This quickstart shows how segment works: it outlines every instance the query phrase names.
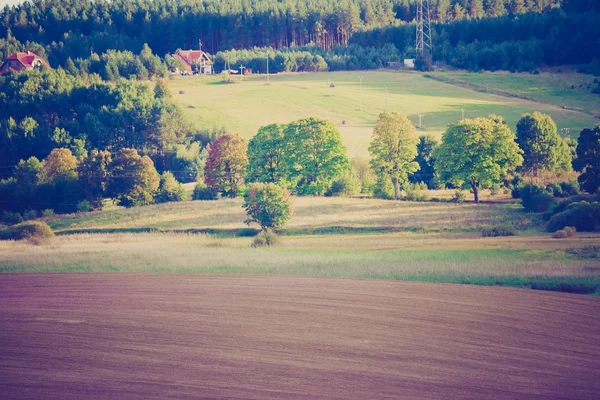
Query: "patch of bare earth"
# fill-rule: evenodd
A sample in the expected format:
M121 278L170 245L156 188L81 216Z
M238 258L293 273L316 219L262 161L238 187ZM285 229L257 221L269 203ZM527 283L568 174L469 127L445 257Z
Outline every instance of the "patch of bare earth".
M312 399L443 398L522 399L597 399L600 388L600 297L501 288L405 282L284 277L135 274L21 274L0 276L0 399L196 399L201 398Z

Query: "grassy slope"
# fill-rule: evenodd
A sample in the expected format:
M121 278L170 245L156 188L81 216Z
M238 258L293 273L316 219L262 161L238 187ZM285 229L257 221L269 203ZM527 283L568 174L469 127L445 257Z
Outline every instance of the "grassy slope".
M211 202L182 202L53 218L49 223L61 234L49 245L35 246L24 243L0 242L0 272L91 271L242 273L392 279L537 287L592 293L600 289L600 265L597 259L587 259L570 254L567 249L598 245L600 239L597 234L583 235L571 239L555 240L533 228L537 221L512 204L465 204L396 202L366 199L320 198L295 198L296 214L284 231L279 247L264 249L250 249L251 238L235 236L245 231L240 199ZM509 222L523 229L517 238L480 238L480 227ZM200 231L203 229L214 231L213 235L184 233L188 230ZM149 229L163 230L168 232L135 233Z
M206 127L217 125L224 126L247 137L253 136L259 127L274 122L286 123L296 119L312 116L330 119L338 125L350 156L367 156L367 149L373 125L378 115L386 109L406 114L418 126L418 113L424 114L423 126L419 133L431 133L439 137L447 125L461 119L461 109L465 109L465 117L485 116L493 113L503 116L513 128L523 113L537 110L548 113L555 119L560 128L571 127L574 133L585 127L595 125L594 118L588 114L562 109L556 96L542 96L552 104L543 104L530 101L484 93L425 78L417 73L372 71L302 74L285 74L272 76L270 85L266 84L266 76L254 76L237 83L225 85L219 83L220 77L197 77L179 78L168 82L175 98L198 125ZM498 75L486 74L471 74L483 78L490 76L508 89L524 86L522 82L511 75L503 76L500 82ZM534 92L544 93L550 90L552 83L548 82L537 89L530 83L528 93ZM363 109L360 112L360 75L363 79L362 91ZM334 88L329 87L330 82L335 84Z
M571 72L559 73L542 73L535 75L528 73L515 73L499 72L482 74L465 72L443 72L441 76L446 76L489 88L503 90L541 102L583 110L596 115L600 115L600 96L591 92L597 85L593 76Z

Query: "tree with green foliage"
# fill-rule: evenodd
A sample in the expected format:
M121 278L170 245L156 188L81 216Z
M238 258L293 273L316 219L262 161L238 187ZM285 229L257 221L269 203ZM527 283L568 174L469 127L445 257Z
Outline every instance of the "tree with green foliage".
M576 151L578 155L573 165L577 171L582 172L578 178L581 188L587 192L592 194L598 192L600 188L600 124L593 129L586 128L580 133Z
M286 143L284 139L284 132L287 125L277 124L271 124L260 128L255 136L249 141L248 150L248 169L246 181L250 182L281 183L285 180L286 174L284 158L285 156Z
M135 149L123 148L114 154L110 167L110 177L107 189L107 194L115 199L119 205L129 207L149 204L153 202L155 193L159 186L159 176L151 159L147 156L140 156Z
M169 99L172 97L170 92L164 80L160 79L156 81L154 89L154 94L156 99L169 98Z
M416 135L414 127L406 116L394 112L380 114L379 119L373 131L372 139L369 147L369 151L371 155L371 165L376 174L386 176L391 179L394 189L394 199L398 201L399 195L399 189L401 185L408 181L408 176L419 169L419 164L413 160L417 155L417 144L419 140Z
M568 146L558 133L557 126L549 115L536 112L529 114L525 114L519 121L517 125L517 143L524 153L524 162L521 168L522 172L535 179L544 172L550 172L559 173L571 170L571 156Z
M295 183L297 193L304 195L324 195L333 180L347 170L349 164L346 153L346 149L342 143L340 133L332 122L315 118L307 118L290 123L285 130L284 139L286 146L286 152L285 161L287 173L287 181Z
M495 183L500 183L503 178L523 163L522 151L515 141L515 135L499 116L490 116L486 118L469 119L450 125L442 137L442 142L434 152L436 170L442 180L458 186L469 185L474 194L475 202L479 202L479 188L491 187Z
M92 150L81 162L78 167L78 179L82 189L84 197L90 204L93 209L102 209L102 201L106 194L110 176L110 168L112 161L112 157L110 151L104 151Z
M20 185L37 185L39 181L43 167L43 162L39 161L36 157L31 157L26 160L20 160L15 169L13 174L15 178Z
M433 155L435 149L438 145L438 142L433 135L421 135L419 138L419 142L417 145L417 155L415 160L419 165L419 170L409 175L409 182L414 183L425 182L430 189L434 189L435 183L434 176L435 178L435 159Z
M176 180L174 175L169 171L165 171L160 178L160 182L158 192L155 198L157 203L171 202L182 201L188 199L188 194L183 185Z
M273 183L253 183L250 187L244 197L245 201L243 207L246 211L248 218L245 222L247 224L256 223L260 225L263 230L281 228L289 221L293 213L293 209L290 195L287 189L279 186Z
M218 138L210 147L207 162L206 160L204 175L204 181L207 186L235 199L240 186L243 182L245 176L248 163L247 150L247 141L237 134L233 133L229 133Z

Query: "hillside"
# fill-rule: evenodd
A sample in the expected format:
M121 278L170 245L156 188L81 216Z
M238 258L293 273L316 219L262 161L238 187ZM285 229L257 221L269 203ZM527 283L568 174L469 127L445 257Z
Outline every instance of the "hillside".
M251 138L261 126L276 122L287 123L297 119L313 116L333 120L340 130L350 156L366 156L372 128L379 114L387 109L408 115L415 126L419 126L419 114L424 114L422 121L423 128L418 130L418 134L433 134L439 137L448 124L458 121L462 116L462 108L467 118L497 114L504 117L513 130L523 113L537 111L548 113L556 122L559 128L571 128L571 135L576 138L582 128L596 125L594 117L586 113L563 109L561 105L569 99L548 96L544 93L552 89L554 82L530 82L528 95L541 101L537 102L481 92L429 79L418 73L381 71L363 71L299 74L285 74L271 75L269 85L264 75L240 78L235 76L236 84L221 84L221 77L183 77L167 81L174 98L195 123L202 127L221 126ZM525 73L516 75L507 75L493 81L495 88L506 88L511 91L517 82L523 82ZM574 106L581 105L576 95L572 96ZM479 80L485 80L481 73ZM574 93L584 93L576 89Z

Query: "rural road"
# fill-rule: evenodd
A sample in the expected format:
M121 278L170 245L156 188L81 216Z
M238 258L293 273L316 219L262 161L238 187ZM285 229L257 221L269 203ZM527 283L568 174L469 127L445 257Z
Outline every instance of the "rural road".
M0 274L0 399L400 399L597 399L600 392L600 297L503 288L390 281L290 277L136 274Z

